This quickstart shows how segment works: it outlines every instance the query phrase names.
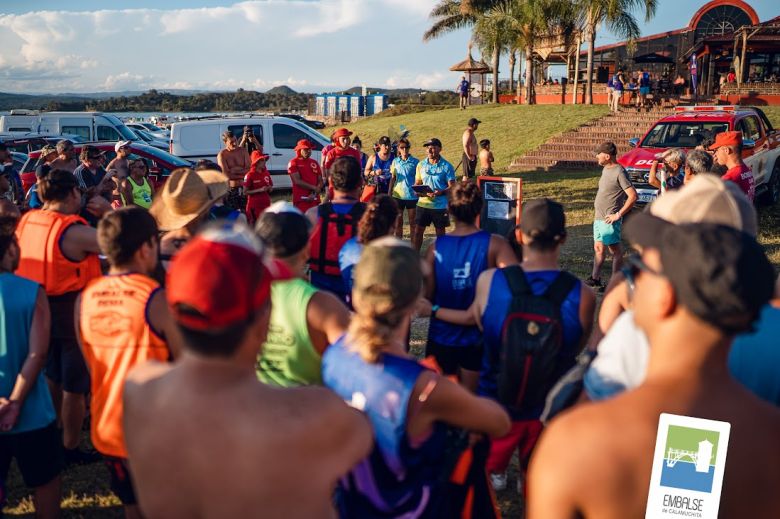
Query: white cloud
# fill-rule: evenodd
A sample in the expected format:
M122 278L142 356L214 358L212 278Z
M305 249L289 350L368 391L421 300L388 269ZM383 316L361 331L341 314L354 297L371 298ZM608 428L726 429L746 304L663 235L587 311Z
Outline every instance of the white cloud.
M89 91L145 88L220 89L248 88L265 89L281 84L300 89L315 89L317 84L337 89L359 85L418 86L417 79L427 89L445 77L440 72L420 74L431 68L431 58L415 51L422 47L421 34L428 13L437 0L248 0L221 7L166 9L163 1L159 9L108 9L96 11L35 11L12 15L0 15L0 78L3 90L48 91L83 88ZM387 74L402 59L410 70ZM426 48L450 49L444 42L449 36ZM450 60L447 56L442 63L433 65L443 70ZM382 55L381 60L365 59ZM403 53L387 51L401 48Z

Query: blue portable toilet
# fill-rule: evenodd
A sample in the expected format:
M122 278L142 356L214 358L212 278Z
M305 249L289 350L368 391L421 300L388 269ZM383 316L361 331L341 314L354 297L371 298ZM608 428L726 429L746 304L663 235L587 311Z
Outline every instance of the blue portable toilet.
M350 98L350 115L353 117L361 117L365 115L365 108L364 97L359 95L351 95Z

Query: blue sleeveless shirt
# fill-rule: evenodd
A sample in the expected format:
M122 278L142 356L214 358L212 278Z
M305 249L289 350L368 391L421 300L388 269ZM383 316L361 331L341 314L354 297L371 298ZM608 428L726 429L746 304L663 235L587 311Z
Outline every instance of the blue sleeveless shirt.
M499 366L493 360L499 358L504 320L508 312L512 297L509 286L501 269L497 269L492 278L487 301L481 320L483 325L485 353L477 391L479 395L497 399L497 377ZM561 316L563 323L563 342L558 361L558 372L556 377L560 377L574 365L583 331L579 316L579 311L581 296L581 284L577 283L565 299L561 307ZM556 270L524 272L534 294L539 295L545 292L549 286L558 276L561 271ZM528 419L537 419L544 409L540 408L526 411L522 416L512 417L517 420Z
M0 278L0 395L10 397L19 374L29 353L30 334L39 286L36 282L8 273L1 273ZM32 386L22 406L17 422L10 432L1 434L10 434L26 432L46 427L57 419L47 384L42 371L32 383Z
M480 274L488 268L488 254L491 235L484 231L480 231L464 236L445 235L436 239L435 246L434 272L436 285L433 303L442 307L462 310L468 308L474 300L477 280ZM444 322L435 318L431 318L428 339L436 344L455 347L465 347L478 343L482 334L476 326L467 327Z
M387 160L382 160L378 154L374 154L374 169L382 169L382 174L376 178L377 194L389 194L390 190L390 183L392 179L391 170L391 166L395 158L394 154L390 153Z
M441 424L435 424L432 434L417 447L412 446L406 432L409 401L418 378L426 368L413 360L384 353L376 363L366 363L356 351L351 350L345 336L328 348L322 358L322 376L324 385L332 390L349 404L365 413L372 424L375 436L374 448L369 456L352 469L339 483L340 493L339 511L341 517L380 518L399 517L415 518L428 516L439 504L438 480L444 456L445 427Z

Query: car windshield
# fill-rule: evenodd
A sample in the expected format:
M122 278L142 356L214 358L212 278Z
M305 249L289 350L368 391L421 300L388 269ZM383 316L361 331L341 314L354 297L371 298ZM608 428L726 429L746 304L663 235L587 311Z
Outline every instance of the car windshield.
M140 140L138 136L131 131L118 117L111 115L104 115L104 117L114 125L114 127L124 139L132 141L136 141Z
M712 122L688 121L680 122L659 123L651 130L641 144L640 147L645 148L668 148L672 147L689 148L693 148L700 144L705 138L712 137L716 134L728 130L728 122Z
M191 167L192 163L186 160L154 147L150 146L143 146L143 152L155 158L166 162L176 167Z
M138 123L141 125L147 129L147 130L155 132L160 132L164 131L160 128L151 123Z

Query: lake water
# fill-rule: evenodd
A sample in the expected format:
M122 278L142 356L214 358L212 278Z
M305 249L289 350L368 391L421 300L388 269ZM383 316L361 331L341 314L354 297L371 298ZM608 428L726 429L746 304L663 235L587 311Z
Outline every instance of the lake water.
M710 465L708 473L696 472L696 468L694 463L683 461L677 461L674 467L668 467L665 459L664 460L660 484L664 486L703 492L711 492L715 467Z

